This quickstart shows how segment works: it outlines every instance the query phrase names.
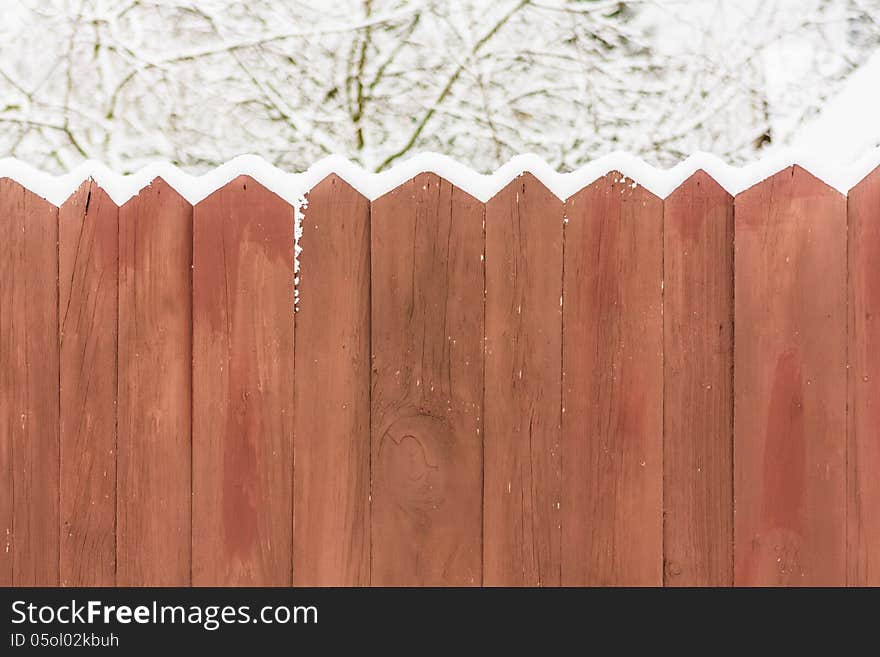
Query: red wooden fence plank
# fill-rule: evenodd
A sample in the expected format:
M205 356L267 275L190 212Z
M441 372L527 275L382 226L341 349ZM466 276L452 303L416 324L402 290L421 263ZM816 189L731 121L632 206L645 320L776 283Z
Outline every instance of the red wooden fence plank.
M422 174L372 203L371 216L373 397L372 402L372 585L468 585L481 583L482 383L483 290L482 237L484 205L433 174Z
M664 201L664 538L665 584L673 586L731 586L733 575L733 465L732 461L733 381L733 198L703 171L697 171Z
M370 209L368 200L335 175L331 175L309 192L301 239L300 300L296 321L296 356L294 458L294 584L306 586L369 585L370 521L370 285L369 234Z
M191 550L191 498L192 272L192 206L164 181L158 178L119 209L119 310L117 584L121 586L185 586L190 584Z
M66 586L112 586L115 582L116 466L116 419L118 208L104 191L92 180L86 180L60 208L58 217L60 386L60 583Z
M24 281L19 279L20 249L21 220L18 215L22 209L15 206L23 191L9 179L0 179L0 586L13 586L14 555L13 532L15 507L14 502L14 462L13 445L16 435L22 428L16 418L21 416L22 394L22 370L24 366L24 353L20 350L22 325L15 318L25 309L21 306L25 288Z
M293 292L293 208L248 177L238 177L194 207L193 294L193 585L291 585L292 461L294 339Z
M562 584L567 585L658 585L662 584L662 201L614 171L573 196L566 203L568 222L565 233L563 328L562 501Z
M799 167L791 167L738 195L735 201L736 240L735 309L735 584L740 585L842 585L845 581L846 304L846 199Z
M12 583L17 586L52 586L58 584L59 550L59 468L58 407L59 403L58 318L58 214L56 208L9 179L0 181L0 378L0 445L4 445L7 473L4 478L4 492L11 492L8 502L0 502L4 516L3 564L0 577L7 584L10 580L10 553L12 557ZM12 504L11 546L8 507ZM11 458L11 486L9 471Z
M18 351L21 337L13 332L19 324L14 321L20 311L23 283L17 280L19 259L16 248L21 230L21 225L15 205L15 196L21 194L19 187L7 179L0 179L0 586L13 586L14 555L13 532L15 506L14 501L14 459L13 450L14 436L20 429L14 417L20 416L21 394L19 393L23 355Z
M484 501L484 585L560 585L560 455L563 203L530 174L525 174L496 195L486 206L486 317Z
M848 203L849 225L849 352L848 440L847 461L848 469L847 562L848 566L847 583L853 586L880 586L880 318L880 169L877 169L849 192Z

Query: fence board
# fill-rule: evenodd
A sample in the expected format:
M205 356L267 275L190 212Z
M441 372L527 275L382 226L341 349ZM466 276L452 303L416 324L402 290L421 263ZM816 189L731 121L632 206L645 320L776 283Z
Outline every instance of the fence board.
M372 203L371 224L373 395L372 402L372 584L377 585L480 585L481 577L483 314L483 205L433 174L422 174Z
M486 316L484 513L484 584L493 586L560 585L560 455L563 203L530 174L525 174L496 195L486 206Z
M563 327L562 501L562 584L567 585L661 585L662 573L662 201L614 171L571 197L566 203L568 222L565 233Z
M843 585L845 576L846 306L846 199L799 167L790 167L735 197L736 235L735 313L736 329L735 374L735 582L739 585Z
M877 169L851 191L848 198L849 230L849 300L848 439L847 462L848 467L847 562L848 566L847 583L853 586L880 586L880 468L880 439L877 434L880 423L880 308L880 169Z
M4 509L5 541L4 555L12 554L12 583L17 586L55 586L59 578L59 465L58 408L59 404L58 315L58 213L55 207L7 178L0 181L0 375L0 416L7 471L4 486L12 503L12 525L10 533L8 511ZM10 561L6 556L0 578L9 583Z
M291 585L293 377L294 352L293 285L293 208L248 177L241 176L214 193L194 207L193 294L193 584L198 585Z
M733 464L732 460L733 400L733 198L703 171L696 172L664 201L664 583L671 586L731 586L733 575Z
M304 586L369 585L370 521L370 318L369 201L334 174L309 191L301 238L300 301L296 321L296 407L294 442L294 584Z
M121 586L185 586L190 584L191 552L191 447L192 323L192 206L162 179L157 179L119 209L119 303L117 584Z
M116 428L118 207L93 180L86 180L58 210L60 390L60 583L65 586L111 586L115 583L116 465Z
M17 289L24 286L17 279L17 260L15 247L21 224L16 215L15 196L20 195L19 188L7 179L0 179L0 586L12 586L14 565L13 527L16 506L14 502L14 464L13 445L18 428L14 419L20 412L21 396L15 394L21 386L21 358L18 352L19 337L13 333L16 326L14 320L19 311L21 293Z

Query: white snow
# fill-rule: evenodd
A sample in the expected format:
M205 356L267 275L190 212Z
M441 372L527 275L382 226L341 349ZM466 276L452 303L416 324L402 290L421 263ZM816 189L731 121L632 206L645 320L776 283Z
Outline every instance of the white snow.
M107 163L111 169L129 174L154 161L172 161L200 174L238 154L255 151L285 171L302 171L328 153L342 153L372 172L421 151L441 151L486 174L517 153L537 153L556 170L569 171L610 150L621 149L667 168L696 150L710 151L737 165L748 164L758 149L790 145L793 132L838 92L856 64L866 61L877 48L878 0L664 0L576 2L565 0L450 0L438 3L419 0L331 0L281 3L264 0L189 0L185 2L119 2L115 0L25 0L4 3L0 34L0 154L18 157L58 175L90 157Z
M854 72L846 81L841 92L828 102L817 117L798 130L792 141L794 147L811 152L820 152L831 162L841 164L864 157L874 147L880 146L880 50Z
M306 195L300 195L297 200L293 205L294 209L294 311L297 312L299 308L300 257L302 252L302 248L300 242L303 232L304 209L308 206L308 201Z
M9 177L56 205L62 204L79 186L85 179L93 178L117 205L122 205L159 176L163 179L191 204L196 204L224 185L240 175L248 175L295 207L304 191L298 180L300 176L284 172L259 157L246 155L234 159L202 175L191 175L168 163L156 163L148 165L133 174L121 175L114 172L102 163L94 160L85 161L67 174L56 176L45 173L24 162L11 158L0 159L0 177Z
M0 159L0 177L9 177L55 205L60 205L88 178L94 179L118 205L122 205L157 177L161 177L188 201L194 205L240 175L248 175L295 207L297 220L301 221L306 193L328 175L335 173L370 200L376 199L422 172L433 172L481 201L487 201L519 175L529 171L560 199L564 200L611 171L617 171L635 184L664 199L696 170L703 169L733 196L795 163L843 194L880 164L880 146L869 151L853 162L843 165L831 160L820 151L777 150L744 167L731 166L713 154L697 152L670 169L658 168L631 154L616 152L603 156L571 172L559 173L537 155L525 154L514 157L492 174L481 174L444 155L423 152L380 173L368 172L341 156L327 156L302 173L285 173L256 155L239 156L203 175L189 174L168 163L151 164L131 175L116 174L100 162L86 161L67 174L56 176L40 171L28 164L12 158Z

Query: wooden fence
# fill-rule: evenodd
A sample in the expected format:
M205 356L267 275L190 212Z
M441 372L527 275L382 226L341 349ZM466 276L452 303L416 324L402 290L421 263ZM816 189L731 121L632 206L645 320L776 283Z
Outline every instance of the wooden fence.
M880 585L880 169L844 196L795 166L733 197L700 171L664 200L612 172L562 203L528 173L483 204L434 174L423 174L371 203L334 175L311 190L303 226L299 312L293 313L294 208L249 178L238 178L193 207L160 179L119 208L91 181L58 209L10 180L0 181L0 585Z

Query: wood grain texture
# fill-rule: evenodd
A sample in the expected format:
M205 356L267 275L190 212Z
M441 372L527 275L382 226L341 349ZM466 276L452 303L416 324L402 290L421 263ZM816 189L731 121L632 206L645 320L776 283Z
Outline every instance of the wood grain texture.
M562 274L563 203L529 173L513 181L486 204L486 321L484 476L484 584L491 586L559 586L561 573L560 486Z
M59 435L58 260L58 213L56 208L9 179L0 179L0 424L4 473L3 488L9 497L0 502L0 520L3 524L1 581L17 586L56 586L59 579Z
M293 207L244 175L221 188L194 207L193 294L193 514L192 580L194 585L286 586L291 584L292 552L292 449L294 381Z
M849 192L848 203L849 243L849 269L848 424L847 581L850 586L880 586L880 168L876 170Z
M119 209L119 305L117 585L123 586L186 586L190 584L191 550L191 447L192 325L192 206L162 179L157 179Z
M479 585L481 581L483 314L483 204L433 174L422 174L373 202L371 210L372 316L372 585Z
M16 266L20 260L15 247L22 225L16 215L15 196L20 195L18 186L7 179L0 179L0 258L0 586L8 587L14 584L14 555L13 532L15 508L14 499L14 460L13 447L16 432L20 430L16 425L15 416L20 416L21 394L15 394L21 385L19 381L23 358L19 351L20 331L16 334L17 323L15 319L20 311L22 292L16 288L24 288L24 282L18 279Z
M294 457L294 584L302 586L365 586L369 584L370 542L370 283L369 239L370 208L368 200L335 175L330 175L309 192L300 243L303 248L300 261L299 308L296 318L296 357Z
M664 584L671 586L731 586L733 578L733 247L733 198L703 171L696 172L664 201Z
M615 171L572 196L566 203L567 222L565 233L563 326L562 505L562 585L660 585L662 581L663 540L662 521L662 244L662 201Z
M116 466L116 424L118 207L93 180L86 180L59 209L59 287L60 403L60 582L62 586L111 586L115 584Z
M842 585L845 581L846 305L846 198L799 167L791 167L736 196L735 203L736 240L735 307L736 335L735 360L735 583L739 585Z

